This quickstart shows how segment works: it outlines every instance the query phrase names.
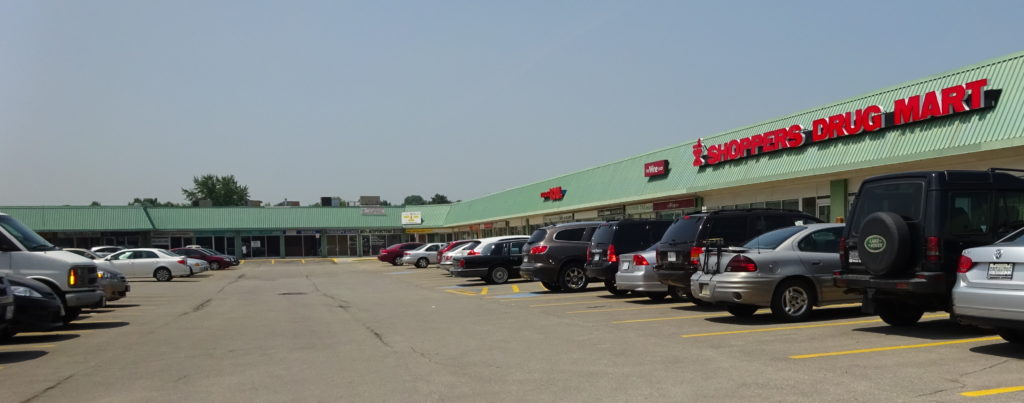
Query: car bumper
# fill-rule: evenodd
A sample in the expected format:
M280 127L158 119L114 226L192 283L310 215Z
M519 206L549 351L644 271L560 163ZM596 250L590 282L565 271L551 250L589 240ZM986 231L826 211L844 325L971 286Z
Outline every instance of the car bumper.
M605 263L596 265L588 264L585 267L586 275L589 277L604 280L614 279L618 270L618 263Z
M559 268L543 264L533 263L523 263L520 267L520 273L522 277L527 280L535 280L552 283L556 282L558 269Z
M130 291L130 286L128 282L124 281L100 281L99 286L107 301L114 301L126 297L128 292Z
M65 299L69 308L83 308L101 305L104 299L104 293L97 289L89 289L85 290L65 292Z
M691 280L691 294L699 299L709 302L727 304L738 304L764 306L770 306L777 279L743 273L721 273L713 275L698 272Z
M52 300L48 300L44 298L19 298L17 302L14 316L10 323L12 330L18 332L41 331L47 331L62 326L64 313L63 309L59 301Z
M468 269L457 267L452 267L450 272L453 277L482 277L487 275L488 269L486 268L474 268Z
M690 280L694 273L694 271L677 270L655 270L658 280L663 284L690 289Z
M1024 307L1021 303L1024 298L1024 291L1020 290L996 289L972 287L956 287L953 292L953 312L955 316L959 317L971 318L977 321L987 321L993 323L1003 323L1004 327L1015 327L1024 328ZM1004 325L1019 322L1019 326L1006 326Z
M659 281L657 275L653 270L648 268L641 271L619 272L615 275L616 288L622 290L626 290L642 292L668 292L668 287Z

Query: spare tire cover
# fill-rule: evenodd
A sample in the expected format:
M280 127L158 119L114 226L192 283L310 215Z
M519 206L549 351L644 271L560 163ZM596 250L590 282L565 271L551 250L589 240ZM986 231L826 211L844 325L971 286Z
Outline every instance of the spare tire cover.
M899 215L889 212L876 212L869 215L863 223L858 235L857 248L859 256L865 268L872 274L877 275L894 274L903 271L906 267L911 251L909 228L904 220Z

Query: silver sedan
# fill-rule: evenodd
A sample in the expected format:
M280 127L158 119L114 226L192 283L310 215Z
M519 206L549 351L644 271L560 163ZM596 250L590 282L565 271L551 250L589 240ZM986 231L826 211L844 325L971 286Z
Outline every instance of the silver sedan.
M626 290L648 296L651 300L658 301L662 300L670 294L667 286L659 281L656 273L652 267L655 261L656 249L624 254L619 256L620 261L615 278L616 289Z
M770 307L774 316L779 320L792 322L808 319L814 306L858 301L857 297L843 294L842 290L833 285L832 272L839 269L838 245L844 224L811 224L781 228L755 237L740 248L713 249L708 248L702 269L692 276L691 291L696 298L725 306L734 316L750 316L760 307Z
M414 264L418 268L425 268L432 264L438 264L438 251L446 245L446 243L428 243L430 244L425 244L413 250L404 252L402 259L402 263Z
M1024 306L1021 302L1024 295L1024 273L1015 269L1017 264L1024 266L1024 229L1020 229L992 245L967 249L963 251L959 262L957 280L952 293L954 316L961 322L995 329L1000 336L1011 343L1024 344Z

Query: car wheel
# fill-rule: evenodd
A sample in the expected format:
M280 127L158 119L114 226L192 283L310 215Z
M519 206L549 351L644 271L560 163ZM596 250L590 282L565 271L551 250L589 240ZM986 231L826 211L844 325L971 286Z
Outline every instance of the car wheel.
M542 286L546 289L550 291L560 291L561 289L558 285L557 283L545 282L541 282Z
M218 262L215 261L210 263L210 269L213 270L220 270L221 267L219 262Z
M559 286L563 291L572 292L578 292L586 289L589 281L583 268L577 264L569 264L560 271L558 279Z
M739 317L751 317L759 308L755 306L745 305L732 305L727 307L727 311L734 316Z
M64 324L67 324L73 321L79 317L81 313L82 308L69 308L65 306L65 313L62 319Z
M614 279L611 279L604 282L607 291L613 295L619 296L623 296L629 294L630 290L623 290L616 288L616 284Z
M191 266L189 268L189 275L188 273L187 277L191 277L195 274Z
M679 302L690 301L691 299L687 293L685 293L681 287L673 286L669 285L668 288L668 295L674 300Z
M924 314L923 309L914 305L903 303L886 302L878 304L877 311L881 319L886 323L892 326L908 326L916 324Z
M166 268L159 268L154 271L154 277L157 281L164 282L172 280L173 276L170 270Z
M647 293L647 297L652 301L659 302L663 301L668 297L668 293Z
M0 331L0 340L9 340L15 336L17 332L16 332L10 328L12 327L8 327Z
M394 266L400 266L403 264L400 262L400 258L396 258L389 262L389 263L393 265Z
M771 308L772 312L776 319L787 322L796 322L805 320L811 315L815 301L815 297L813 289L804 281L798 280L790 280L784 282L777 287L772 297Z
M415 266L415 267L420 268L427 268L429 264L429 260L425 257L421 257L416 261Z
M997 328L996 333L1009 343L1018 344L1024 344L1024 330L1020 329L1008 328Z
M488 282L492 284L502 284L508 281L509 275L508 268L501 266L497 266L492 268L488 274Z

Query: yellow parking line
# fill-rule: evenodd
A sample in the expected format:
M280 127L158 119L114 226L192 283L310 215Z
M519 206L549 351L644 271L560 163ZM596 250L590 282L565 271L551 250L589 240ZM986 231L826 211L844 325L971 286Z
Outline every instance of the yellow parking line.
M679 337L686 338L726 335L750 333L778 331L798 329L838 326L851 325L882 322L882 319L870 319L868 320L863 320L840 322L800 325L766 328L743 330L714 332L708 333L688 334L682 335ZM941 314L939 315L931 315L923 316L922 319L929 318L948 317L948 314Z
M1008 387L991 389L974 391L966 392L961 393L962 396L973 397L987 396L990 395L1006 393L1021 391L1024 391L1024 386L1016 386L1012 387Z
M276 264L276 260L272 260L274 259L271 260L272 264Z
M565 295L543 296L527 297L509 299L504 299L504 301L531 301L546 300L559 299L576 298L593 297L593 295L579 294L569 294ZM496 297L488 297L491 298L498 298Z
M619 308L593 309L588 310L570 311L565 313L570 314L585 313L596 312L603 312L626 311L636 310L655 309L663 309L672 307L667 305L661 305L659 306L643 306L639 307Z
M619 302L645 300L648 298L632 298L630 299L626 299L607 301L603 301L599 300L595 301L581 301L573 302L553 303L530 305L530 307L536 307L559 306L564 305L587 304L596 304L614 302Z
M239 264L239 265L243 265L245 264L247 260L241 260Z
M512 286L511 284L512 290L515 293L519 293L520 291L519 287L518 286L513 284Z
M487 287L483 287L481 291L480 290L479 295L487 295L489 288Z
M451 290L449 289L444 291L455 294L465 295L469 295L474 296L478 294L472 292L460 290Z
M862 349L834 352L811 354L790 356L789 358L796 359L801 359L834 356L855 354L888 351L904 349L921 348L965 343L969 343L1001 340L1001 337L996 336L992 337L987 337L964 339L948 341L909 345L883 347Z
M642 319L624 320L616 321L610 322L614 324L634 323L669 320L688 319L702 318L723 317L733 316L729 314L702 314L700 315L691 315L683 316L665 317Z
M335 258L331 258L330 260L334 263L338 263L338 260Z
M305 259L300 259L300 263L303 264L305 264Z
M36 344L34 345L10 345L0 346L0 351L5 350L21 350L35 348L49 348L57 346L53 344Z

